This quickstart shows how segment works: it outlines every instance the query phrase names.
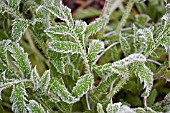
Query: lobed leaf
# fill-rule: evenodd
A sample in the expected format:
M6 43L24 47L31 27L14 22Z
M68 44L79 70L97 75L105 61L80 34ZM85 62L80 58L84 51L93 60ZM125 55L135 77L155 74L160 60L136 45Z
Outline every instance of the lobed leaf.
M72 95L67 89L65 86L66 85L61 84L59 81L55 80L52 85L51 90L55 93L60 97L62 101L67 103L70 104L77 102L79 99L72 96Z
M137 67L135 69L135 75L139 77L141 82L144 82L144 88L146 88L145 92L141 95L144 96L148 97L153 85L153 75L154 75L152 71L146 66L144 65L146 64L141 64L137 65Z
M58 5L49 5L43 6L43 7L58 18L66 22L69 27L70 25L70 27L74 25L74 22L72 17L71 10L67 7L61 4L56 4ZM40 7L42 7L41 5Z
M29 100L29 104L28 104L27 108L29 112L30 113L46 113L44 110L44 109L39 103L34 100Z
M81 76L78 80L76 84L77 85L73 87L72 94L78 98L82 97L83 95L87 93L88 90L90 90L94 81L93 80L93 76L88 74L87 75Z
M41 91L46 92L47 89L49 85L50 81L50 70L46 70L40 80L39 79L38 87Z
M81 53L80 50L79 46L78 45L78 44L68 41L54 41L49 43L49 48L54 51L58 53L67 53L76 54L77 52L77 54Z
M86 38L97 32L105 26L106 26L107 22L108 24L109 18L107 17L102 17L98 18L93 22L88 25L85 31L85 36Z
M131 48L128 42L125 38L126 37L120 36L119 39L121 46L122 49L125 56L127 56L131 54Z
M27 29L29 25L29 21L24 19L18 18L20 19L15 19L12 25L12 31L11 35L13 40L16 42L18 42L21 38L24 33Z
M34 68L31 72L31 77L30 77L32 82L34 86L33 90L37 90L38 88L38 82L39 84L40 77L37 71L36 67L34 67Z
M72 36L72 32L71 32L69 27L66 26L61 24L62 25L57 25L53 27L50 27L45 30L46 34L53 39L54 39L54 36L57 35L64 35L64 36L68 35L72 37L75 37L73 36Z
M90 44L88 50L88 57L87 55L89 62L89 64L92 64L97 57L98 54L103 51L104 47L104 43L98 40L93 40Z
M25 96L27 96L25 88L24 83L20 83L15 85L14 84L13 89L11 95L10 100L13 104L12 105L12 111L15 113L27 113L26 105L25 100L26 100Z
M10 44L8 49L11 53L12 54L11 56L13 57L15 61L14 60L15 65L19 68L19 70L21 73L23 78L29 78L31 73L31 67L30 62L28 58L28 54L26 53L24 53L24 51L22 47L17 43L14 42Z
M54 52L56 51L48 50L48 56L50 60L50 61L54 66L56 68L57 72L61 73L65 73L64 67L65 65L64 66L64 61L61 54Z

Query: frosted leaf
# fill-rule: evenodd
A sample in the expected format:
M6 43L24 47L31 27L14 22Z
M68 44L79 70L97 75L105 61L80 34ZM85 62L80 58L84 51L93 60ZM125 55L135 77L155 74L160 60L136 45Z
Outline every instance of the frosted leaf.
M73 87L72 94L78 98L82 97L83 95L87 93L87 91L91 89L93 82L94 84L93 77L94 76L90 75L86 74L88 75L84 75L80 77L79 78L76 84L77 85Z
M107 113L117 113L118 112L120 108L122 103L113 103L115 104L109 103L111 104L108 104L106 109Z
M122 67L122 66L126 66L132 63L139 62L146 62L146 59L144 55L140 54L132 54L123 59L119 61L113 63L113 66L117 66L115 65Z
M55 93L60 97L62 101L67 103L70 104L77 102L79 99L72 96L72 95L67 89L65 86L66 85L61 84L59 81L55 80L52 85L51 88L51 90Z
M86 22L78 20L76 20L75 22L75 26L74 30L75 28L74 32L77 34L78 38L83 46L85 47L85 43L84 45L85 41L84 43L85 36L84 32L85 32L87 26Z
M119 39L121 46L122 49L125 56L127 56L131 54L131 48L128 42L125 38L126 37L120 36Z
M133 24L134 38L133 43L134 41L134 44L135 52L139 52L144 51L144 48L143 45L144 47L143 42L143 36L141 36L141 30L138 30L136 26Z
M26 100L25 96L27 96L25 88L24 83L20 83L15 85L14 84L11 95L10 100L12 103L12 111L15 113L27 113L26 105L25 100Z
M53 27L50 27L45 30L46 34L53 39L54 39L54 36L57 35L64 35L64 36L68 35L74 38L74 36L72 36L72 32L71 32L69 27L66 26L61 24L62 25L57 25Z
M29 104L28 104L27 108L29 112L30 113L47 113L43 110L45 109L38 103L34 100L29 100Z
M137 65L137 67L135 69L135 75L139 77L141 82L144 82L144 88L146 88L144 93L141 95L144 96L148 97L153 85L153 75L154 75L152 71L146 66L144 65L146 64L141 64Z
M57 72L61 73L65 73L64 66L64 60L62 59L62 55L59 53L54 52L56 51L48 50L48 56L50 60L50 61L54 66L56 68Z
M116 62L112 63L105 64L101 66L96 66L95 69L100 71L103 72L103 71L106 72L111 73L115 73L122 76L122 77L126 77L126 76L129 72L128 67L126 67L130 64L138 62L145 62L146 60L145 56L141 54L132 54L127 57L123 59Z
M23 78L29 78L31 73L31 67L30 62L28 58L28 54L26 53L24 53L24 51L22 47L17 43L11 43L8 49L11 53L13 55L10 55L14 58L15 62L14 60L15 65L19 68L19 70L21 73Z
M61 101L61 102L56 103L56 104L60 111L62 111L64 113L71 113L72 111L72 104L69 104Z
M107 17L102 17L98 18L93 22L88 25L85 32L86 38L87 38L93 34L97 32L102 28L105 26L106 26L107 22L108 24L109 18Z
M150 19L150 17L149 16L144 14L139 14L141 15L135 15L136 20L135 23L136 24L140 27L144 27Z
M43 7L58 18L66 22L69 27L70 25L70 27L74 25L74 22L72 17L71 10L67 7L61 4L57 5L51 5L43 6Z
M7 48L9 44L11 41L9 40L2 40L4 41L0 41L0 72L3 71L7 71L8 66L7 65Z
M49 48L54 51L60 53L64 53L79 54L80 53L80 49L78 45L78 44L68 41L54 41L49 43Z
M163 45L167 53L168 50L168 47L170 47L170 36L166 36L162 39L161 43L162 47Z
M18 42L21 38L24 33L27 29L29 25L29 24L28 20L26 20L19 18L20 19L15 19L12 25L12 35L11 33L12 39L16 42Z
M90 44L88 50L88 56L89 64L92 64L97 57L98 54L103 51L104 47L104 43L98 40L93 40Z
M94 91L93 95L94 94L100 95L101 93L105 93L108 89L109 88L111 83L116 79L116 76L114 75L109 76L106 80L102 80L98 86L92 91Z
M49 85L50 81L50 70L46 70L41 78L39 82L39 87L38 85L39 89L43 92L47 92L46 91Z
M22 0L7 0L8 4L9 7L16 11L20 10L19 9L19 5L21 1Z
M36 65L33 70L31 72L31 79L34 85L34 90L37 90L38 89L38 85L40 78L36 68Z
M105 113L101 104L99 103L97 103L97 112L100 113Z

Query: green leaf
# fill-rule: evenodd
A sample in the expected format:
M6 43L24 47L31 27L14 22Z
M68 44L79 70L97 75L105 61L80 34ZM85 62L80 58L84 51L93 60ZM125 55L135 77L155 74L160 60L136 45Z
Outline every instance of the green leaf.
M131 48L128 42L125 38L126 37L120 36L119 39L121 46L122 49L125 56L127 56L131 54Z
M85 35L86 38L97 32L102 28L105 26L106 26L107 22L108 24L109 18L107 17L101 17L99 18L98 18L93 22L88 25L85 32L86 37Z
M113 103L115 104L110 103L110 105L109 103L106 109L107 113L117 113L119 110L121 106L121 103Z
M54 51L58 53L64 53L79 54L80 53L80 49L78 45L78 44L68 41L54 41L49 43L49 48Z
M61 54L59 53L54 52L56 51L48 50L48 56L50 60L50 61L54 66L56 68L57 72L61 73L65 73L64 67L65 65L64 66L64 61Z
M29 100L29 104L28 104L27 108L29 112L30 113L45 113L44 108L38 103L34 100Z
M88 56L89 64L92 64L97 57L98 54L103 51L104 47L104 43L98 40L93 40L90 44L88 50Z
M9 44L11 41L9 40L2 40L4 41L0 41L0 73L2 71L6 71L8 66L7 65L7 48Z
M164 46L164 47L167 53L168 49L169 46L170 48L170 36L167 36L163 38L161 42L161 45Z
M40 80L39 79L38 87L41 91L46 92L47 89L49 85L50 81L50 70L46 70Z
M8 49L11 53L13 55L11 55L14 59L15 61L14 62L17 67L18 67L20 72L21 72L22 76L22 78L29 78L31 73L31 67L30 62L28 58L28 54L26 53L24 53L24 51L22 47L17 43L13 42L15 43L11 43Z
M101 93L105 93L108 89L109 88L111 83L116 79L116 76L114 75L109 76L106 80L101 81L99 85L93 90L94 92L94 94L100 95Z
M71 33L70 28L64 25L60 24L61 25L55 25L57 26L47 28L45 31L47 35L53 39L54 39L54 36L57 35L64 35L64 36L68 35L74 38L74 36L72 36L72 31Z
M24 83L20 83L15 85L14 84L13 89L11 95L10 100L13 104L12 105L12 111L16 113L27 113L26 105L25 100L26 100L25 96L27 96L25 88Z
M97 103L97 112L100 113L105 113L103 109L101 104L99 103Z
M152 71L144 64L139 64L139 66L138 64L136 68L135 66L135 75L139 77L141 82L144 82L144 88L146 88L145 92L141 95L144 96L148 97L153 85L153 75L154 75Z
M56 103L56 104L60 111L62 111L64 113L71 113L72 109L72 104L69 104L61 101L61 102Z
M70 27L74 25L74 22L72 17L71 10L67 7L61 4L56 4L58 5L51 5L43 6L43 7L58 18L66 22L69 27L70 25ZM40 7L42 7L41 5Z
M79 78L76 84L77 85L73 87L72 94L78 98L82 97L83 95L87 93L87 91L91 89L92 87L92 85L94 81L93 82L93 77L94 76L90 75L86 74L88 75L84 75Z
M14 10L14 11L18 11L19 9L19 5L21 1L22 0L7 0L8 4L8 6Z
M38 89L38 85L40 78L40 77L37 71L36 66L35 66L33 70L31 72L31 77L30 77L32 81L34 86L33 90L37 90Z
M129 72L128 68L127 67L128 65L133 63L140 62L145 62L146 60L145 56L141 54L132 54L127 57L123 59L118 61L111 64L112 63L105 64L101 66L96 66L95 68L96 70L100 70L101 72L105 71L111 73L109 72L114 73L124 76L122 77L126 77L126 76Z
M79 99L76 98L72 96L72 95L67 89L65 86L66 85L61 84L59 81L55 80L52 85L51 88L51 90L55 93L60 97L62 101L67 103L70 104L77 102Z
M136 25L142 28L145 27L145 26L150 19L150 17L149 16L144 14L139 14L141 15L136 15L135 17L136 19L135 24L138 24Z
M16 42L18 42L21 38L24 33L27 29L29 25L29 21L24 19L18 18L20 19L15 19L12 25L12 35L11 33L12 39Z

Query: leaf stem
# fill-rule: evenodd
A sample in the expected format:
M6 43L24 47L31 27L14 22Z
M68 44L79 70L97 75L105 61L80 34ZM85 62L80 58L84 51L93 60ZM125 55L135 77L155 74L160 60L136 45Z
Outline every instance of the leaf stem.
M136 0L130 0L127 5L126 10L119 24L118 23L118 27L116 29L116 35L119 35L121 32L121 30L125 24L126 20L128 17L132 8L135 1Z

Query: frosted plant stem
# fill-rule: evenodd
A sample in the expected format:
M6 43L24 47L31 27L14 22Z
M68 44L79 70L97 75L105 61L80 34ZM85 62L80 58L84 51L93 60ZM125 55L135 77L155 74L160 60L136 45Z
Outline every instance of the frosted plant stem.
M125 24L126 20L128 17L132 8L135 1L136 0L130 0L127 5L126 10L119 24L118 23L118 27L116 29L116 35L119 35L121 31L121 30Z
M88 98L88 91L86 94L86 102L88 110L91 110Z
M162 65L162 64L154 60L150 59L145 59L149 62L151 62L160 66Z

